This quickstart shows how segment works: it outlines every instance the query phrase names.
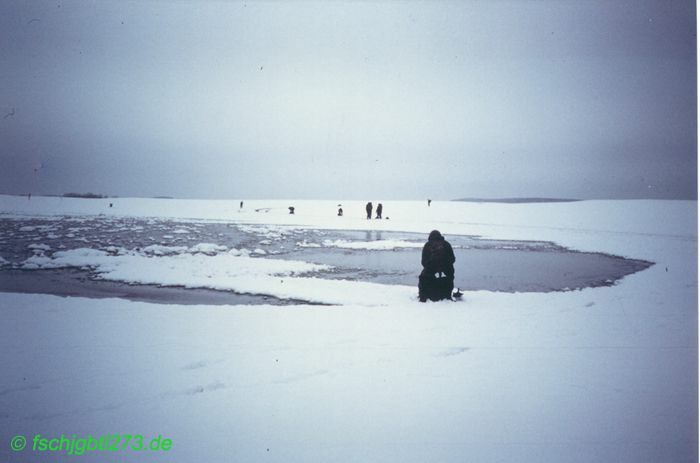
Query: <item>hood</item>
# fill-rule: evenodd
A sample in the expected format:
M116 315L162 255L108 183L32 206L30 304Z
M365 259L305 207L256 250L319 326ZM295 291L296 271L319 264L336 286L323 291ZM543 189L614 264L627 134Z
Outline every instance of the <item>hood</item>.
M435 241L444 240L444 238L438 230L434 230L430 232L429 236L428 241Z

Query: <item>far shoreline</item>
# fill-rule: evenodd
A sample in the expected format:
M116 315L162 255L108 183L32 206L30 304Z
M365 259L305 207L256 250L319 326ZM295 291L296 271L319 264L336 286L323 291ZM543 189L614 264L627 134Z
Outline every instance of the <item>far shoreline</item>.
M511 204L534 203L549 203L572 202L585 201L582 199L560 198L527 197L519 198L469 198L455 199L450 201L463 202L488 203L507 203Z
M34 193L4 193L0 192L0 196L32 198L84 199L91 200L151 199L165 200L220 201L261 201L265 200L278 201L363 201L366 199L358 199L346 198L341 200L332 198L328 199L320 198L254 198L250 197L244 198L238 197L234 198L188 197L181 197L161 195L153 196L125 196L89 193L81 194L70 193L64 194ZM698 197L686 198L652 197L606 198L561 198L539 197L516 197L494 198L467 197L467 198L446 199L434 198L432 202L461 202L484 203L524 204L541 203L563 203L593 201L697 201ZM400 199L387 199L383 202L397 201L426 201L426 198L404 198Z

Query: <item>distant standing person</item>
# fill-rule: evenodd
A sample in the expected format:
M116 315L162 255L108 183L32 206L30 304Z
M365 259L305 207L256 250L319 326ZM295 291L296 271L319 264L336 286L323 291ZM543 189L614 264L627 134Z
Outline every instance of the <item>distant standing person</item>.
M343 216L343 211L342 207L339 207L337 215L339 216Z
M383 206L380 202L377 206L376 211L376 219L382 219L382 216Z
M244 205L243 201L240 201L240 205L239 208L242 209L243 207L243 203Z
M431 201L433 200L429 199L427 201L428 203L429 208L431 204Z
M372 217L372 213L373 207L372 202L368 202L366 205L367 220L368 219L369 221Z
M449 242L445 240L438 230L433 230L429 235L428 241L424 246L422 252L422 258L421 262L423 269L419 277L419 298L422 303L428 299L435 301L446 299L451 299L452 293L454 286L454 267L455 257L454 252Z

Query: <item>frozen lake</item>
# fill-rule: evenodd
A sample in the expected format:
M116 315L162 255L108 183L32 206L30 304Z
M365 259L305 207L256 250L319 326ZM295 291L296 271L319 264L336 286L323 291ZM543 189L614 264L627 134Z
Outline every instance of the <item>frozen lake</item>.
M81 436L121 432L162 434L175 442L167 461L368 462L398 461L491 462L697 462L697 203L677 201L588 201L548 204L491 204L409 201L386 204L391 220L366 221L364 216L335 216L336 201L295 201L296 215L287 214L288 201L250 201L242 211L237 201L126 199L89 200L68 198L19 198L0 195L0 362L5 366L0 384L0 427L10 435L55 437L68 432ZM431 229L440 229L457 252L457 283L464 291L463 301L422 304L416 298L421 247ZM17 455L7 445L0 447L0 459L37 459L29 450ZM104 462L123 461L125 453L84 456ZM364 203L341 202L347 211L362 210Z
M273 228L217 222L201 222L119 217L62 217L56 218L5 218L0 220L0 256L5 262L0 269L0 290L4 291L94 297L120 297L138 301L191 304L196 303L219 304L292 304L300 301L257 294L246 294L202 288L167 287L100 280L88 269L77 267L65 269L29 269L22 263L34 256L51 256L54 252L82 248L88 248L117 253L127 250L143 252L155 257L164 253L184 253L204 243L220 247L214 253L234 249L249 249L253 258L293 260L330 265L332 269L308 274L320 278L415 286L420 272L421 247L427 234L381 231L347 231L279 227ZM599 253L577 252L549 242L482 239L476 236L447 235L457 257L455 285L463 290L484 290L504 292L546 292L571 290L611 285L625 276L647 268L653 263Z

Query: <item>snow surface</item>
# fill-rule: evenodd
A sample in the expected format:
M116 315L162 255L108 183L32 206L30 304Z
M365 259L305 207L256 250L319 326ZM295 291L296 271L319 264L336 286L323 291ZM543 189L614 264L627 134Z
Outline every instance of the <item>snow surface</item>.
M77 457L92 461L325 462L463 462L697 462L698 425L697 308L697 203L693 201L588 201L568 203L506 204L446 202L383 202L388 220L365 220L364 201L246 201L242 211L236 201L53 198L0 196L0 213L10 216L55 216L57 220L103 215L245 222L263 240L283 236L293 229L392 230L472 235L498 239L551 241L576 250L604 252L655 262L651 268L627 277L615 286L556 293L466 292L462 302L416 303L415 288L348 281L320 282L303 274L315 264L250 257L251 250L213 248L148 251L76 249L29 257L24 265L48 266L62 264L94 267L101 277L187 285L245 283L251 290L296 297L310 295L336 306L198 306L158 305L114 299L61 298L43 295L0 293L0 457L8 461L73 461L73 457L56 454L11 453L6 442L15 434L41 435L127 433L172 437L173 449L164 455L107 453ZM335 216L337 203L344 204L344 217Z

